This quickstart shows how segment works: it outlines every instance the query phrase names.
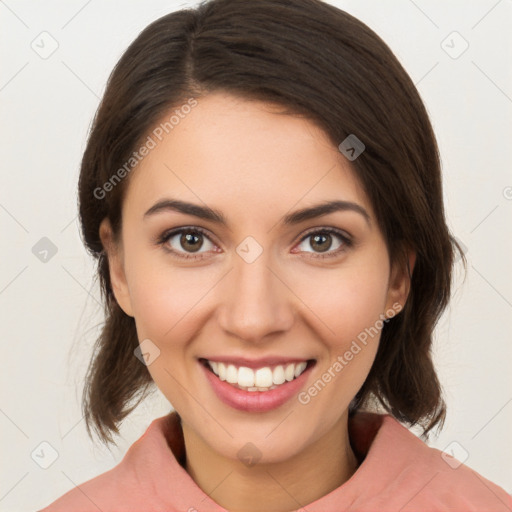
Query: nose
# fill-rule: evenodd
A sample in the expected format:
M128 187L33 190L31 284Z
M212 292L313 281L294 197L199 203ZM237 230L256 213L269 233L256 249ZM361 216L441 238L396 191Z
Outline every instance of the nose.
M265 343L273 335L282 334L291 328L295 319L294 296L283 277L271 267L266 250L255 261L249 263L235 254L233 270L224 279L220 291L221 302L217 310L217 320L220 326L226 333L252 343Z

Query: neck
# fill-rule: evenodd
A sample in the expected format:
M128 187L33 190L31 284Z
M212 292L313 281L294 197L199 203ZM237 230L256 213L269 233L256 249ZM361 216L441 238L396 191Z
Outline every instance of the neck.
M226 458L214 451L186 425L182 423L186 454L186 470L199 487L217 503L231 512L286 512L299 509L329 493L340 486L350 478L357 468L357 460L350 445L347 421L348 417L345 413L331 430L299 453L288 459L278 462L248 466L236 459Z

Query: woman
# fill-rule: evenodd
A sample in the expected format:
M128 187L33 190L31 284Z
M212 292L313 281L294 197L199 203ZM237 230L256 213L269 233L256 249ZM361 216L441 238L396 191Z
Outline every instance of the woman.
M446 410L430 354L433 330L449 299L452 269L458 247L445 223L438 149L428 116L413 83L385 43L366 26L348 14L318 0L211 0L194 9L171 13L148 26L128 48L111 75L85 150L79 184L80 215L85 243L97 260L106 308L106 322L89 369L84 398L86 423L108 444L120 423L155 384L175 410L155 420L115 468L67 492L43 511L289 511L508 510L512 499L503 489L415 437L406 427L421 426L425 435L443 424Z

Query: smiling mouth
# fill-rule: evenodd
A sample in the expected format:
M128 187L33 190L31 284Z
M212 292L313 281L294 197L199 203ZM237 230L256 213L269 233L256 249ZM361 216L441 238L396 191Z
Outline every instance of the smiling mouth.
M246 391L267 391L275 389L281 385L296 379L309 368L316 363L316 359L311 359L280 365L265 366L255 369L244 366L239 366L232 364L214 361L203 358L199 358L200 363L221 380L231 385L236 388Z

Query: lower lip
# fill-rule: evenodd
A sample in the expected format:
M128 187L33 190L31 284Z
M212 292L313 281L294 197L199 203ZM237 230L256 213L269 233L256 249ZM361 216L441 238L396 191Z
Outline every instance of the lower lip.
M235 387L224 381L198 361L199 365L203 370L215 393L222 402L238 410L249 412L265 412L279 407L284 404L300 391L309 375L310 371L316 363L310 364L300 376L291 381L286 382L271 390L262 392L258 391L249 392Z

